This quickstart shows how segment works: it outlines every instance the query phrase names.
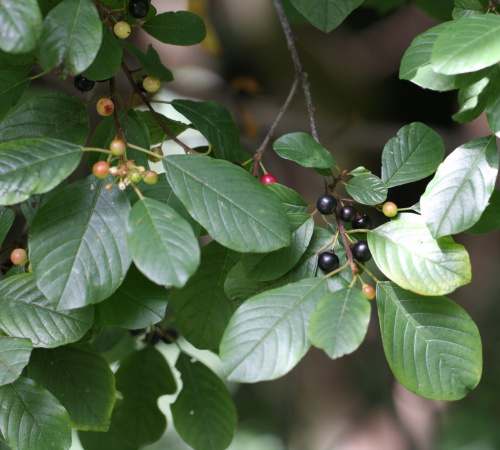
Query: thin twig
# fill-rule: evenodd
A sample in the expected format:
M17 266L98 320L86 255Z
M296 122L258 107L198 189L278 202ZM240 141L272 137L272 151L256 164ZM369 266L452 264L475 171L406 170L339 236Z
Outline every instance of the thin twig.
M338 231L339 231L343 241L344 247L349 265L353 274L358 274L358 269L357 265L354 260L350 246L343 223L337 211L335 211L335 216L337 224Z
M259 148L256 151L253 158L254 161L253 176L258 176L259 163L266 148L271 138L274 134L276 127L280 121L282 117L288 108L296 92L298 85L298 78L296 77L293 83L289 93L285 102L281 108L274 122L270 128L267 134Z
M300 78L306 102L310 122L311 134L314 139L319 143L319 138L317 133L315 116L314 112L314 108L310 91L310 85L307 73L303 69L295 44L295 40L289 23L280 0L274 0L274 4L287 41L288 47L291 53L292 58L297 76Z

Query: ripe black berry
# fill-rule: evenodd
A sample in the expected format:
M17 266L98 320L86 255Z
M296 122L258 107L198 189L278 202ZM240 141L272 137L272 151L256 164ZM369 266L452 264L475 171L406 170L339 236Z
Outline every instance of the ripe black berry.
M149 9L149 3L145 0L131 0L129 3L128 8L130 15L135 18L141 18L145 17L148 13Z
M369 249L367 241L358 241L358 242L354 244L351 248L352 254L354 258L355 259L361 262L365 262L370 260L372 257L371 253Z
M75 88L83 93L83 92L87 92L93 89L95 84L95 81L90 80L85 77L82 75L78 75L74 77L74 84Z
M323 215L332 215L335 210L337 206L337 200L332 195L328 194L325 194L320 197L319 198L317 202L317 210Z
M322 252L318 257L318 266L322 271L327 273L332 271L338 268L339 264L339 259L337 255L332 252Z
M342 221L348 222L352 222L355 219L357 212L354 206L348 205L344 206L340 209L339 215Z
M355 218L352 222L352 227L355 229L370 229L372 225L372 224L371 220L369 216L365 214Z

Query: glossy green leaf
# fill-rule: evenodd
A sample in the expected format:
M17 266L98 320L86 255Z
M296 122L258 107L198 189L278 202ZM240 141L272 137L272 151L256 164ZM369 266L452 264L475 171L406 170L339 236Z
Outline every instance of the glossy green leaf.
M424 222L423 216L404 212L397 220L393 220L378 227L367 235L369 246L374 259L379 269L390 279L403 288L424 295L444 295L452 292L458 287L469 283L471 279L471 268L468 254L463 246L455 243L450 236L434 239Z
M47 14L43 23L38 52L38 59L41 66L46 70L56 69L62 77L66 77L68 73L77 74L81 73L89 67L94 60L101 45L102 37L102 24L95 4L90 0L64 0Z
M469 228L477 222L487 205L494 188L499 166L498 152L494 136L486 136L466 143L454 150L439 167L433 179L429 182L420 202L422 214L431 233L436 238L461 232Z
M224 282L224 293L229 299L239 305L244 301L254 295L266 289L271 283L270 281L258 281L248 277L247 273L243 265L240 261L229 270Z
M174 311L177 323L182 333L190 343L199 348L217 351L224 330L235 308L234 304L227 297L224 292L224 281L229 271L239 260L239 255L215 242L212 242L202 248L200 265L194 276L190 278L186 285L180 290L176 289L172 290L171 304Z
M35 48L41 29L42 16L38 4L37 0L25 0L21 2L14 0L2 0L0 7L0 22L2 25L0 28L0 49L10 53L27 53L31 51Z
M171 285L179 288L185 285L187 281L194 273L199 265L200 257L199 244L193 231L187 222L172 208L166 204L150 198L145 198L134 204L130 213L127 228L127 242L132 259L138 268L147 278L160 285Z
M51 348L78 341L92 326L94 311L93 307L60 311L56 311L50 304L37 287L33 274L29 273L12 276L0 281L0 329L10 336L30 339L35 347Z
M345 184L346 189L353 199L362 204L369 205L374 205L382 203L386 200L388 191L387 187L380 178L370 173L364 173L354 177L347 182Z
M24 217L30 226L38 210L42 205L46 203L56 194L67 186L67 179L60 183L60 184L50 191L46 193L32 196L28 199L21 203L21 207Z
M33 348L33 344L29 339L13 337L0 337L0 386L2 386L13 382L20 376L24 368L28 363Z
M492 76L485 95L486 108L486 115L488 124L490 128L497 137L500 136L500 114L499 110L500 106L500 69L496 66L493 72L496 76Z
M53 92L32 98L7 117L0 125L0 142L3 142L26 138L51 138L61 140L84 146L89 133L89 121L86 107L82 101L68 94L60 92Z
M155 38L164 43L183 46L195 45L203 41L206 35L206 29L202 18L196 14L186 11L177 11L159 14L142 24L142 29Z
M310 320L319 302L328 292L328 284L325 278L310 278L275 289L266 291L251 298L241 305L232 317L223 336L220 347L220 355L225 373L229 380L241 382L254 382L275 379L286 374L299 362L309 349L311 345L307 332Z
M227 448L233 439L237 424L237 412L230 394L221 379L202 363L194 360L188 355L181 353L176 361L176 368L180 373L182 381L182 389L171 407L175 428L184 441L190 445L194 450L217 450Z
M56 398L46 390L27 378L21 377L14 382L0 387L0 403L2 407L2 414L0 414L0 429L6 441L12 449L21 450L68 450L71 446L71 432L69 415Z
M118 189L105 190L105 186L110 180L99 180L92 175L87 178L72 184L61 191L39 209L31 227L29 244L30 250L30 258L39 288L57 309L77 308L102 301L114 293L125 277L131 262L128 251L125 232L130 206L126 194Z
M285 159L291 160L304 167L323 169L327 169L336 164L333 156L309 135L301 132L296 132L285 135L276 140L273 144L273 148L278 155Z
M192 217L203 226L216 241L233 250L243 252L268 252L288 245L290 241L290 233L288 221L283 206L265 186L241 168L229 162L215 159L200 155L173 155L163 159L167 178L177 197L181 200Z
M3 242L7 235L13 223L15 218L15 214L13 210L0 205L0 247L2 246Z
M452 14L453 19L457 19L468 16L473 15L484 14L484 7L479 0L455 0L455 7Z
M156 442L164 433L166 426L166 418L158 407L158 398L164 395L173 394L178 390L170 368L163 355L155 347L146 347L141 350L134 352L121 361L120 367L116 373L116 388L123 395L123 400L117 407L115 426L121 438L138 448L150 443Z
M470 228L464 231L473 234L481 234L490 233L499 229L500 229L500 190L494 190L489 200L489 204L483 212L478 222Z
M284 205L285 209L288 214L304 213L308 210L308 205L304 199L294 190L278 183L270 183L266 185L266 188L275 194L282 203Z
M482 348L479 332L473 321L461 307L446 297L423 297L403 289L390 282L380 282L377 288L377 303L384 350L390 366L398 381L411 391L418 395L436 400L448 401L461 399L479 383L482 370Z
M146 53L143 52L134 45L122 39L120 43L122 47L136 58L145 72L149 75L157 78L163 82L169 82L173 80L172 72L164 66L157 51L153 47L150 43Z
M33 353L29 363L28 372L30 378L53 394L62 404L70 416L72 428L84 430L104 431L108 429L116 396L114 375L104 357L89 344L74 344L53 349L36 349Z
M0 49L0 71L14 71L22 75L27 75L34 68L35 62L33 53L19 54L14 54L5 52Z
M243 162L249 159L249 155L245 152L242 149L239 137L239 131L229 111L222 105L214 101L199 102L188 100L174 100L170 103L177 111L186 117L207 140L212 147L212 149L217 158L224 159L233 162Z
M382 180L388 188L420 180L434 173L439 165L443 160L445 152L444 143L442 139L437 133L427 126L418 122L416 122L405 126L400 129L395 137L391 138L385 146L382 155Z
M494 14L486 14L484 15L474 15L453 21L447 26L436 40L432 51L431 62L433 70L442 74L452 75L476 71L494 65L500 61L500 17Z
M4 118L7 113L9 112L10 108L17 104L30 83L30 79L17 71L11 70L0 70L0 120Z
M459 111L452 116L454 120L460 123L464 123L469 122L479 117L486 107L490 82L490 77L484 77L478 81L460 89L458 96Z
M168 297L168 293L165 287L157 285L149 280L143 275L132 264L123 282L120 286L109 298L95 306L96 320L103 325L121 327L132 329L139 329L153 325L161 321L165 315Z
M0 203L6 205L15 204L27 199L32 195L48 192L56 186L77 168L82 156L82 147L67 142L49 138L27 138L1 143L0 147L0 193Z
M312 237L314 226L314 221L311 215L302 213L303 214L289 214L291 230L290 245L286 247L264 255L254 254L244 255L242 259L242 263L249 277L259 281L270 281L282 276L295 266L302 256L307 248Z
M309 0L291 0L294 7L314 26L324 32L328 33L341 24L349 14L363 3L363 0L316 0L312 2Z
M324 350L330 358L334 359L353 352L360 346L366 335L370 318L370 304L364 296L360 289L356 287L352 287L333 292L325 296L320 302L311 319L308 330L310 339L313 345Z
M136 111L138 118L145 124L149 131L151 145L158 144L171 139L159 124L150 111ZM180 134L188 128L188 125L168 118L162 114L158 114L163 124L167 126L170 131L176 136Z
M116 75L121 66L123 52L121 47L113 32L106 24L102 24L102 42L98 52L90 66L82 73L86 78L91 80L98 81L106 80Z

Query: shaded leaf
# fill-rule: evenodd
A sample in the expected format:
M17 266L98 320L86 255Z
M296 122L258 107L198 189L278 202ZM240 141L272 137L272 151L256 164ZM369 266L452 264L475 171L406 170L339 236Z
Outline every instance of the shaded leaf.
M17 71L11 70L0 70L0 120L4 118L11 108L16 105L24 93L30 83L30 79Z
M99 180L92 175L85 179L70 185L61 191L39 209L31 226L29 244L30 250L30 258L39 288L57 309L77 308L104 300L112 294L122 282L131 263L126 241L125 231L130 206L126 194L118 189L105 190L105 186L110 180Z
M205 26L202 17L187 11L177 11L175 12L168 12L159 14L143 23L142 29L155 38L164 43L169 44L185 46L194 45L203 41L206 35Z
M452 301L444 297L423 297L403 289L390 282L380 282L377 287L377 302L384 349L387 359L396 378L407 388L418 395L436 400L450 401L462 398L479 383L482 370L482 348L479 332L473 321L462 308Z
M171 139L159 124L150 111L136 111L138 118L145 124L149 131L151 145L158 144ZM164 115L157 113L164 125L166 125L173 134L177 136L187 129L188 125L168 118Z
M0 386L2 386L13 382L19 377L30 359L33 347L32 343L29 339L13 337L0 337Z
M113 32L106 24L102 24L102 43L92 63L86 69L82 74L88 79L98 81L106 80L114 76L121 69L122 56L123 52Z
M237 419L237 412L230 394L221 379L214 374L211 370L199 361L195 361L188 355L181 353L176 361L176 369L180 372L183 385L181 391L171 407L175 428L184 441L196 450L216 450L228 448L236 431Z
M464 231L473 234L483 234L492 232L500 229L500 190L494 190L492 195L489 200L489 204L483 212L480 218L477 223L470 228Z
M459 111L452 116L454 120L460 123L464 123L469 122L479 117L486 107L491 83L497 71L491 70L488 71L488 75L473 83L460 89L458 95Z
M0 205L0 247L2 246L3 242L7 235L13 223L15 218L15 214L13 210Z
M33 274L29 273L12 276L0 281L0 327L8 336L31 339L34 347L51 348L78 341L92 326L94 311L93 307L60 311L55 311L48 301L38 289Z
M134 45L122 39L120 43L122 47L135 57L140 64L143 70L149 75L157 78L163 82L169 82L173 80L172 72L163 65L157 51L153 47L150 43L146 53L143 52Z
M421 216L404 212L397 220L393 220L378 227L367 235L369 246L374 259L379 269L389 278L403 288L424 295L442 295L452 292L458 287L469 283L471 279L471 268L468 254L463 246L455 243L451 237L445 237L435 240L430 233Z
M305 201L297 192L292 189L278 183L270 183L266 185L266 188L270 190L277 196L284 206L286 211L288 214L295 213L304 213L308 210L308 205Z
M38 4L37 0L24 0L22 3L15 0L2 0L0 11L0 22L2 25L0 28L0 49L10 53L27 53L31 51L35 48L41 29L42 16Z
M434 177L429 183L420 201L421 209L425 222L431 233L436 238L461 232L469 228L477 222L487 205L494 188L499 166L498 152L494 136L488 136L481 138L475 139L459 147L452 152L439 167Z
M116 396L114 376L107 361L90 344L74 344L53 349L37 349L33 352L28 369L29 377L52 393L61 403L70 415L72 428L84 430L106 431L109 426L112 411Z

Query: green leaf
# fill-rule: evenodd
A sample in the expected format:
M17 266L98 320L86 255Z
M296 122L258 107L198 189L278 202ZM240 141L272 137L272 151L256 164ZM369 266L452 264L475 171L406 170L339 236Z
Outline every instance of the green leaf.
M183 385L181 391L171 407L175 428L184 441L196 450L217 450L227 448L233 439L237 424L237 412L230 394L221 379L214 374L211 370L199 361L195 361L188 355L181 353L177 359L176 368L180 373Z
M212 149L217 158L224 159L233 162L244 162L249 159L249 155L243 151L240 142L238 129L229 112L224 106L214 101L197 102L189 100L174 100L170 103L177 111L186 117L207 140L212 147Z
M304 167L320 169L328 169L336 164L333 156L309 135L301 132L296 132L285 135L276 140L273 144L273 148L278 155L285 159L291 160Z
M424 223L423 217L409 213L404 213L399 216L398 220L393 220L378 227L367 235L369 246L374 259L379 269L389 278L403 288L407 289L422 295L442 295L453 292L458 287L469 283L471 279L471 270L469 257L463 246L455 243L451 237L445 237L435 240Z
M150 111L136 111L138 118L145 124L149 131L150 140L151 144L158 144L171 139L160 126ZM157 115L161 118L161 120L169 129L176 136L185 131L189 127L186 124L170 119L163 115L158 113Z
M113 32L106 24L102 24L102 42L98 52L93 61L87 69L82 73L85 77L91 80L98 81L106 80L116 75L116 73L121 69L122 56L123 52L121 47Z
M493 72L496 75L491 77L490 83L488 84L488 88L486 91L487 96L486 101L486 115L488 124L490 128L495 134L496 136L500 136L500 115L499 111L500 103L500 75L499 70L496 65Z
M130 212L127 228L127 237L128 247L132 258L137 267L147 278L160 285L172 285L179 288L185 285L187 281L195 272L200 262L200 251L197 239L189 224L172 208L166 204L150 198L145 198L135 203Z
M314 221L311 214L289 214L291 232L290 245L286 247L264 255L254 254L244 255L242 259L242 263L249 277L259 281L271 281L283 275L293 268L303 255L308 246L312 236L314 227Z
M500 229L500 190L494 190L489 200L489 204L483 212L478 222L470 228L464 231L473 234L481 234L490 233L499 229Z
M3 242L7 235L15 219L15 215L14 211L10 209L0 205L0 247L2 246Z
M164 66L157 51L153 47L150 43L146 53L143 52L134 45L122 39L120 43L122 47L135 57L140 64L143 70L149 75L157 78L163 82L169 82L174 79L171 71Z
M21 203L21 208L26 220L30 226L39 208L48 201L56 194L67 186L67 180L64 181L47 193L33 196Z
M454 7L454 0L441 0L437 2L434 0L415 0L414 3L425 12L431 16L437 19L442 20L450 20L452 11Z
M27 0L20 2L13 0L2 0L0 11L0 22L2 25L0 28L0 49L10 53L27 53L31 51L35 48L41 29L42 16L38 4L37 0Z
M9 446L17 450L68 450L71 446L71 436L70 419L68 414L56 398L46 390L27 378L21 377L11 384L0 387L0 403L2 407L2 414L0 414L0 429Z
M184 46L194 45L199 43L204 40L206 33L205 26L202 18L196 14L186 11L177 11L159 14L142 24L142 29L155 38L164 43L169 44Z
M249 299L239 307L232 317L223 336L220 347L220 355L225 373L230 381L247 382L255 382L275 379L288 373L302 358L311 346L307 332L310 320L319 302L328 292L328 284L325 278L310 278L275 289L266 291Z
M138 448L150 443L156 442L164 433L166 426L166 418L158 407L158 398L163 395L174 394L177 389L176 383L169 366L162 354L155 347L147 347L141 350L134 352L122 361L116 375L116 388L123 396L123 402L118 405L117 409L115 426L122 439Z
M177 323L182 333L190 343L198 348L217 351L224 330L236 306L227 297L224 292L224 281L229 271L239 261L239 255L215 242L212 242L202 248L200 266L195 274L182 289L176 289L172 290L171 305L175 313Z
M214 159L201 155L173 155L163 159L167 178L177 197L181 200L192 217L203 226L216 241L233 250L243 252L268 252L289 245L290 239L289 225L283 206L265 186L241 168L226 161Z
M363 3L363 0L316 0L312 2L309 0L291 0L294 7L314 26L324 32L328 33L341 24L349 14Z
M0 71L8 70L16 72L23 75L27 75L33 68L35 64L35 61L33 53L19 54L14 54L5 52L0 49Z
M334 359L353 352L360 346L366 334L370 318L370 305L359 288L351 287L327 294L321 301L311 319L308 330L310 339L313 345L324 350L330 358Z
M455 0L455 7L452 14L454 20L458 19L472 15L484 14L484 7L479 0Z
M7 113L9 112L10 108L17 104L30 83L30 79L17 71L11 70L0 70L0 120L4 118Z
M453 21L447 26L436 40L432 50L431 63L434 71L448 75L452 75L476 71L494 65L500 61L500 17L494 14L486 14L484 15L474 15Z
M369 205L374 205L382 203L386 200L388 191L387 187L380 178L370 173L364 173L354 177L345 183L346 191L351 195L353 199L362 204Z
M431 233L436 238L461 232L469 228L477 222L483 212L494 189L499 165L498 152L494 136L487 136L482 138L475 139L459 147L452 152L439 167L433 179L429 182L420 202L422 214Z
M264 281L258 281L248 277L241 260L230 269L224 281L224 293L229 299L237 304L240 304L250 297L264 290L272 282Z
M46 70L56 69L64 79L68 73L79 74L89 67L94 60L100 48L102 39L102 24L95 4L90 0L64 0L48 13L43 23L38 52L38 59L41 66Z
M31 339L34 347L51 348L78 341L92 326L94 311L93 307L61 311L54 310L48 301L38 289L33 274L29 273L12 276L0 281L0 327L8 336Z
M443 140L437 133L427 126L418 122L416 122L405 126L400 129L395 137L391 138L385 146L382 155L382 180L388 188L420 180L434 173L439 165L443 160L445 152L445 148Z
M3 142L26 138L51 138L61 140L84 146L89 133L89 121L86 107L84 103L78 99L65 93L59 92L54 92L32 98L7 117L0 125L0 142Z
M398 380L408 389L418 395L435 400L448 401L461 399L480 382L482 367L482 348L479 332L473 321L462 308L446 297L424 297L404 290L389 282L380 282L377 287L377 303L384 350L391 369Z
M53 349L36 349L33 353L28 368L29 377L52 393L62 404L70 416L72 428L84 430L104 431L108 429L116 396L114 376L107 361L90 344L76 344Z
M308 210L308 205L305 201L297 192L292 189L280 184L276 183L270 183L266 185L267 189L274 193L284 206L287 213L290 214L304 213Z
M32 343L29 339L13 337L0 337L0 386L8 384L18 379L30 359L33 347Z
M31 226L29 243L30 251L30 258L39 288L57 309L72 309L99 302L112 295L124 279L131 262L127 247L125 231L130 207L126 194L118 189L105 190L105 186L110 180L99 180L92 175L85 179L70 185L57 194L48 202L39 209Z
M460 89L458 95L459 111L452 116L454 120L460 123L464 123L469 122L479 117L484 110L486 106L488 98L488 94L492 76L490 71L489 75L471 84Z
M49 138L27 138L14 141L0 143L0 154L1 158L0 167L0 203L7 205L18 203L27 199L32 195L48 192L73 172L80 162L82 154L82 147L71 143Z
M103 325L121 327L132 329L138 329L148 327L161 321L165 315L168 297L168 291L162 286L156 285L145 277L132 264L123 282L120 286L109 298L95 306L96 310L96 320Z

